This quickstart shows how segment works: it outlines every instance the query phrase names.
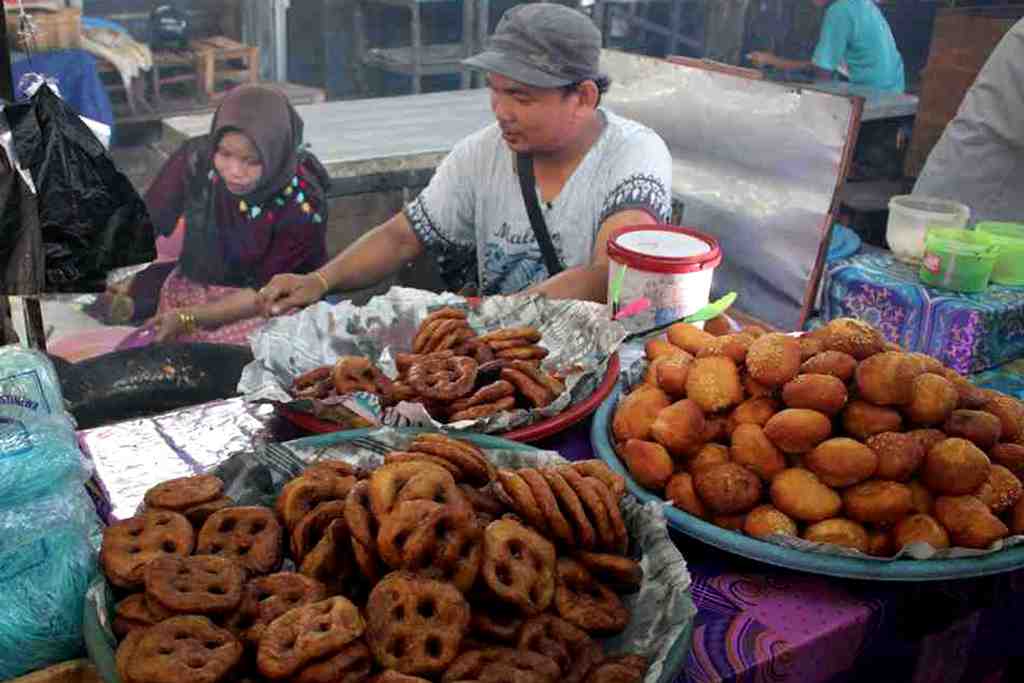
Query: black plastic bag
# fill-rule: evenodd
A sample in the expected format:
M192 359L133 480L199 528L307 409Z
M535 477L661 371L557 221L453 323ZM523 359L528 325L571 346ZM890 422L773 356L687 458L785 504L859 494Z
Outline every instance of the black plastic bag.
M44 283L37 204L37 199L13 165L4 150L0 148L0 207L4 207L0 213L0 294L33 294L42 291Z
M6 106L5 111L12 133L14 149L22 166L29 170L37 190L38 228L41 238L44 269L43 292L88 292L105 290L107 272L112 269L152 261L155 257L154 231L144 203L127 178L119 172L101 144L73 110L44 84L38 89L29 102ZM31 221L7 216L12 208L5 205L2 225L6 230L12 225L30 226ZM7 294L33 294L38 292L17 289L26 285L7 281ZM9 235L3 233L0 237L5 243ZM8 264L0 263L5 273Z

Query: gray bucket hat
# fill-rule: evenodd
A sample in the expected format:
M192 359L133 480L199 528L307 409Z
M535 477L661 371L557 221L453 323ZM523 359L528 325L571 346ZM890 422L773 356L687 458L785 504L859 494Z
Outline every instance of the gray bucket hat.
M527 85L543 88L554 88L601 77L599 66L602 38L601 34L590 18L576 10L554 3L535 3L515 6L504 13L492 36L487 39L484 51L462 62L468 67L498 74Z

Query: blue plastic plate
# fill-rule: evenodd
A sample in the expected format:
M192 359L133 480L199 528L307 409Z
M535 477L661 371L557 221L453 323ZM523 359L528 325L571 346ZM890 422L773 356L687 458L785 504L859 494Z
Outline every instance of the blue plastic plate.
M1024 567L1024 546L1017 546L987 556L956 559L919 560L899 559L890 561L868 560L835 555L811 553L784 547L721 528L693 516L668 504L665 509L668 524L686 535L730 553L776 566L817 574L846 578L882 581L930 581L973 578L1001 573ZM593 449L612 469L625 477L629 491L642 501L666 502L637 484L620 461L610 438L611 421L622 390L621 381L594 415L591 437Z

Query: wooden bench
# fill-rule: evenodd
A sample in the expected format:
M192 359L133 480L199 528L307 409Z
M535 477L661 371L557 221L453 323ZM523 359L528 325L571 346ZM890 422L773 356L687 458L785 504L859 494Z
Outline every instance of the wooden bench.
M154 66L152 72L154 99L158 109L161 104L162 90L170 85L180 83L195 84L196 98L202 102L221 98L227 89L218 89L228 81L239 83L250 83L259 81L259 47L248 46L223 36L215 36L190 40L188 49L155 51L153 57Z
M253 83L259 81L260 57L260 48L246 45L222 36L215 36L190 41L190 47L196 52L197 68L203 93L208 100L221 96L225 93L217 89L222 82L228 80L243 83ZM241 67L234 65L236 61L242 63Z

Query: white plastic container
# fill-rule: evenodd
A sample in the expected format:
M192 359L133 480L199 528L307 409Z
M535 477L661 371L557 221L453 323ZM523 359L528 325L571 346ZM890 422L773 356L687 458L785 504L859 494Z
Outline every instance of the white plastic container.
M721 248L713 237L692 229L666 225L645 225L618 229L608 240L607 251L609 258L608 301L609 314L620 321L629 332L637 332L672 322L695 312L709 302L714 269L722 262Z
M896 258L910 262L919 262L924 256L927 233L929 228L950 228L961 229L965 228L970 217L970 208L955 201L916 195L901 195L890 198L886 238L890 248Z

